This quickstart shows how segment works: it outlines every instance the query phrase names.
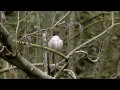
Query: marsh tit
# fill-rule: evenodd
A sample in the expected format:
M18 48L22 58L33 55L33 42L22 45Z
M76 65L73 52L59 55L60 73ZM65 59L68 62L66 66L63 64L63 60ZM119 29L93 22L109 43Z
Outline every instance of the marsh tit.
M49 40L48 44L48 47L56 50L59 51L61 50L63 46L63 42L58 35L56 35L52 36L53 37Z
M63 40L61 40L59 36L55 33L54 33L50 40L49 39L48 46L49 48L59 51L62 49L63 45ZM56 70L56 62L54 54L54 52L52 56L53 62L54 64L55 62L55 72Z

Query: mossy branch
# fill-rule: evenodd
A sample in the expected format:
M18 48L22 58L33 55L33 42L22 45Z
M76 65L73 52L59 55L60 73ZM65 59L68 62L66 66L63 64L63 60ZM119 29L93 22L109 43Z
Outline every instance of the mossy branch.
M25 72L29 77L39 79L54 79L54 78L50 76L45 74L39 69L34 66L27 60L18 53L19 54L16 54L15 45L14 47L14 42L13 42L11 37L10 37L9 33L5 27L4 27L2 23L0 23L0 25L1 25L3 29L0 30L0 36L2 36L1 40L0 40L4 47L5 45L6 49L5 49L1 52L0 53L0 57L2 58L9 63L14 65ZM9 52L4 54L3 54L5 50L6 51Z
M0 25L2 28L0 30L0 38L1 36L0 40L1 38L0 43L4 44L2 45L7 47L7 48L11 53L11 54L15 56L16 54L15 45L14 47L14 42L12 40L12 38L11 38L9 33L2 23L0 21Z

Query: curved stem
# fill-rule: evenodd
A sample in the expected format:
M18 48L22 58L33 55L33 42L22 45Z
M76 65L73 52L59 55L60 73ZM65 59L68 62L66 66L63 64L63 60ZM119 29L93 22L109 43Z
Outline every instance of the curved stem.
M82 47L87 44L98 38L103 35L113 27L120 24L120 23L117 23L112 25L104 31L98 35L87 41L74 49L67 55L67 58L69 58L74 52Z

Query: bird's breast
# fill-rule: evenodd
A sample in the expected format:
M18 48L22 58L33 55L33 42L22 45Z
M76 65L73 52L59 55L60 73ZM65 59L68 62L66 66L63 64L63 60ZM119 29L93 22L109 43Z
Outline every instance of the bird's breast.
M51 38L51 39L48 43L49 48L51 48L57 50L61 50L63 45L63 41L61 39L55 38Z

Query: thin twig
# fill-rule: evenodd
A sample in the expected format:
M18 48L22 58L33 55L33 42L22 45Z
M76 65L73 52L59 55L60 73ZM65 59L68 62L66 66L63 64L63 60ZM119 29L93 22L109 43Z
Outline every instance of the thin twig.
M56 23L54 26L55 27L64 19L72 12L70 11L69 11L57 22Z
M34 12L35 11L31 11L27 16L26 14L26 18L25 16L22 20L18 21L21 22L25 20L28 16Z
M112 11L111 14L111 20L112 18L111 22L112 20L112 25L114 25L114 11Z
M97 23L109 20L111 20L111 18L106 18L108 19L102 19L92 23L83 28L83 30L84 30L88 28L93 25L97 24ZM78 32L76 33L72 36L71 37L68 41L68 42L80 33L81 32ZM114 20L119 20L120 18L114 18ZM65 43L66 43L66 42L65 41Z
M120 23L117 23L112 25L104 31L98 35L87 41L74 49L67 55L67 59L68 58L76 51L82 47L87 44L100 37L103 35L113 27L120 24Z
M18 14L17 21L18 19L16 30L16 35L17 35L20 22L19 21L19 12L18 10Z
M104 31L98 35L87 41L81 45L72 50L66 57L68 58L73 54L79 49L85 45L89 43L103 35L113 27L120 24L120 23L117 23L112 25ZM65 63L61 69L60 68L60 72L59 70L54 77L55 77L55 78L59 76L59 75L64 69L67 65L69 63ZM64 58L63 61L60 62L62 62L66 60ZM62 63L58 63L60 64ZM99 59L99 58L98 57L98 59Z
M56 16L58 12L57 10L53 18L52 25L53 26Z
M18 19L17 23L16 32L16 39L17 41L18 34L19 24L20 24L19 20L20 16L19 17L19 12L18 10L18 14L17 21ZM17 42L16 44L16 51L17 49Z
M39 32L48 30L50 28L46 29L42 29L38 31L36 31L32 33L27 34L21 38L19 39L22 39L28 36L29 36L39 33Z
M62 67L56 74L54 77L55 78L57 78L67 65L69 63L65 63Z
M86 54L87 58L92 62L97 62L100 58L101 57L97 57L97 59L93 60L89 57L87 52L82 50L74 52L77 53L82 53Z
M77 79L75 74L72 70L66 69L65 69L62 71L68 72L69 76L70 74L73 79Z
M65 59L68 59L65 55L53 49L47 47L43 47L43 46L31 43L29 43L29 45L34 47L43 49L49 51L53 52L62 57ZM15 42L23 44L27 44L28 46L28 43L27 42L23 42L12 40Z
M9 34L9 33L6 28L5 28L1 22L0 23L0 24L4 30L5 32L5 34L6 32L8 36Z
M0 51L0 53L4 50L5 46L4 45Z

